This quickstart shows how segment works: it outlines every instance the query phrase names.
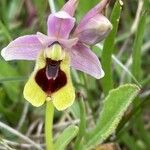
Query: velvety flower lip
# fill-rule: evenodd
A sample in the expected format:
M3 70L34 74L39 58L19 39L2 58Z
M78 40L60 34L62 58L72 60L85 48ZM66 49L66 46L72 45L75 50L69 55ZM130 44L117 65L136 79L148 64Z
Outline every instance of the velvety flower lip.
M40 52L40 53L37 58L35 68L29 79L26 84L24 90L24 98L30 102L33 105L37 107L41 106L46 101L52 101L55 107L59 110L63 110L70 106L74 102L75 96L75 91L71 80L70 71L70 58L68 54L66 53L58 42L55 42L49 47Z
M109 0L103 0L86 14L75 28L75 18L73 17L78 4L79 0L69 0L62 8L59 12L53 13L48 16L47 25L47 35L39 32L33 35L28 35L22 36L9 43L6 47L2 49L1 53L2 57L6 60L36 60L35 68L25 86L24 91L24 97L32 104L37 107L42 105L46 101L52 100L55 107L59 110L63 110L72 105L74 101L75 97L75 91L72 82L70 74L70 67L74 67L76 69L84 72L98 79L102 78L104 76L104 72L97 56L90 50L89 46L93 45L99 42L105 38L109 32L111 30L112 26L108 19L102 14L102 11L106 6Z

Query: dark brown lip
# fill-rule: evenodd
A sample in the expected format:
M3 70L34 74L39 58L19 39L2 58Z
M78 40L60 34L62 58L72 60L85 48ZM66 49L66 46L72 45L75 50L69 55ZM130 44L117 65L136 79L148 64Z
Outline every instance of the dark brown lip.
M46 66L38 71L35 77L35 80L37 84L41 87L41 89L49 95L52 93L56 92L57 91L61 88L66 85L67 81L67 78L65 72L64 72L60 69L60 65L61 61L55 61L48 58L46 60Z
M60 67L60 62L62 61L55 61L47 58L46 61L46 65L47 63L46 68L46 75L48 79L56 79L57 78Z

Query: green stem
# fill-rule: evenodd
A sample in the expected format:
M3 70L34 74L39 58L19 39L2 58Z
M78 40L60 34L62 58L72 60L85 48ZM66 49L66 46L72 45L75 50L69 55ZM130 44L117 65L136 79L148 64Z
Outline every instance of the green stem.
M54 109L53 103L50 101L51 102L47 102L46 105L46 110L45 114L46 112L45 116L46 114L45 119L45 133L46 147L47 150L54 150L53 143L53 138L52 129L53 123Z

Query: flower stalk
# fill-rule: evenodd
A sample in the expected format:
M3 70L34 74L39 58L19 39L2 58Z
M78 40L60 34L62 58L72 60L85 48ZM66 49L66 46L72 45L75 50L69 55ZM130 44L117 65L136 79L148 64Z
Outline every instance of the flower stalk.
M53 139L53 132L52 134L53 123L54 109L53 103L50 101L46 103L46 107L45 118L45 134L46 148L48 150L54 150Z

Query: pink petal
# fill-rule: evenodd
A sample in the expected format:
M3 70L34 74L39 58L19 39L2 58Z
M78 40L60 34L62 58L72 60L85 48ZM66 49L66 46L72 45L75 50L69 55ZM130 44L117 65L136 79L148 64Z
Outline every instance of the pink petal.
M66 50L70 50L73 46L77 44L78 40L78 38L73 38L71 39L59 39L58 42L63 45L66 49Z
M74 46L78 42L78 38L66 39L60 39L62 38L56 39L58 38L48 36L43 34L44 33L37 32L37 36L39 40L42 44L43 45L46 47L50 46L52 43L57 42L58 42L67 50Z
M67 39L68 38L70 33L74 26L75 19L69 15L69 14L64 11L59 11L59 12L49 15L47 24L48 26L48 36L59 38L63 38Z
M54 37L51 37L39 32L37 32L37 37L40 42L41 42L44 47L47 47L53 43L54 42L58 40Z
M79 38L80 41L84 43L89 45L93 45L103 40L108 34L112 28L112 26L110 22L106 17L101 14L98 14L93 17L94 18L89 19L89 20L84 26L80 26L80 28L79 29L75 31L74 36Z
M74 16L74 14L79 2L79 0L70 0L62 7L64 8L60 9L68 13L69 14L71 15L69 16Z
M104 76L104 72L103 71L99 60L97 56L87 47L80 43L77 44L77 45L72 48L71 55L71 66L78 70L82 71L98 79L103 77Z
M23 36L16 39L10 43L9 44L8 46L2 49L1 54L4 59L8 61L9 60L34 60L36 59L39 52L42 48L42 45L38 39L36 35L25 35L27 36Z

